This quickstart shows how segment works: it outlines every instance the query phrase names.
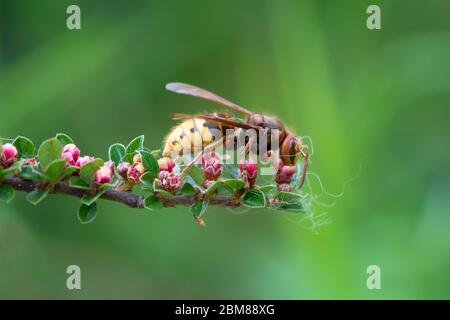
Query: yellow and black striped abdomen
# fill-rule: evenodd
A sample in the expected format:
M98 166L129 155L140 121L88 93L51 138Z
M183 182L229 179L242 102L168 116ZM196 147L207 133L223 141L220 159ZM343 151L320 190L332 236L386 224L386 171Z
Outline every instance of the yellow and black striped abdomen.
M163 157L171 157L196 153L202 150L206 146L214 141L214 133L211 129L218 130L214 132L222 132L222 129L220 125L213 123L208 123L205 119L194 118L185 121L176 126L168 135L165 140L165 144L163 152Z

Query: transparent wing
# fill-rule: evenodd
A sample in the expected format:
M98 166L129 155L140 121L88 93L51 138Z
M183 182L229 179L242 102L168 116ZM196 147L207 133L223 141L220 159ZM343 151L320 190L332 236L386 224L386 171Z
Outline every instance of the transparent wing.
M212 115L194 115L186 114L176 113L171 115L171 118L175 120L186 120L196 118L207 120L209 122L211 122L226 125L232 127L237 127L245 129L253 129L257 130L262 128L263 127L252 125L251 125L238 119L233 118L235 119L225 118L221 117Z
M169 83L166 85L166 89L173 92L189 95L202 98L208 100L212 101L221 105L223 105L231 109L246 115L249 116L253 113L250 111L232 102L231 102L226 99L206 90L189 84L181 83Z

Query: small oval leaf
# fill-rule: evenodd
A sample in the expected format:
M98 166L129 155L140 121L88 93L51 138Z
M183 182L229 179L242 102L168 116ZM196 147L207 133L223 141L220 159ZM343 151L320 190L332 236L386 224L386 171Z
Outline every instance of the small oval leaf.
M126 149L126 153L129 154L134 154L134 153L143 149L144 137L142 134L141 136L134 138L128 145Z
M206 189L205 194L208 195L209 195L213 193L219 188L222 183L221 181L215 181Z
M20 158L32 158L34 155L35 151L35 147L32 141L27 138L20 136L19 136L14 140L13 145L17 148L19 155Z
M266 203L266 201L264 193L259 190L253 189L248 191L241 197L240 202L245 206L251 208L261 208L265 207Z
M121 162L122 162L125 156L126 152L126 147L123 145L119 143L118 143L111 145L109 148L109 159L114 162L116 166Z
M140 152L142 165L143 165L146 171L152 173L155 177L158 175L159 171L159 167L158 163L156 159L152 154L153 153L143 150L141 151Z
M96 172L100 167L104 165L104 161L98 158L94 160L93 161L86 164L80 169L80 177L88 184L89 184L94 181L94 176Z
M54 184L59 181L62 177L65 169L66 164L66 160L55 160L49 164L45 172L45 174L51 183Z
M56 140L57 138L61 143L63 146L68 144L72 144L74 143L73 139L66 134L62 133L58 133L56 136Z
M300 202L288 202L286 203L281 203L279 206L279 208L285 210L293 212L305 212L303 204Z
M209 201L208 200L204 200L202 201L197 201L191 206L190 211L194 216L195 217L201 217L204 213L209 203Z
M302 196L299 194L291 192L279 192L276 198L280 201L283 202L298 202L302 200Z
M33 191L29 193L28 193L26 197L27 201L34 205L36 205L38 204L45 199L49 192L49 190L47 189L37 189Z
M153 186L153 183L156 177L152 172L147 172L140 176L140 181L147 186Z
M97 212L97 205L98 204L94 203L93 204L89 206L84 204L81 205L78 212L78 217L79 221L83 224L87 224L91 222L96 218Z
M40 146L38 151L38 155L39 161L41 166L44 171L46 170L49 164L55 160L57 160L61 159L62 146L61 142L57 139L56 138L52 138L43 142Z
M163 204L158 198L156 195L150 195L144 199L144 206L146 209L153 210L157 210L163 208Z
M14 197L16 192L11 186L7 185L0 185L0 200L4 201L4 202L8 203L13 200Z
M277 189L275 185L274 185L264 185L266 186L262 186L257 189L261 191L264 193L273 194L277 191Z
M81 202L86 205L89 206L95 203L95 201L99 199L103 194L106 190L98 190L95 195L85 195L81 198Z
M32 166L23 166L21 169L20 176L25 179L28 180L32 180L36 181L40 180L44 180L47 178L39 169Z
M245 185L244 181L237 179L226 179L222 181L225 186L230 187L235 191L238 191L244 188L245 186Z
M78 176L71 176L69 182L70 186L73 187L81 189L88 190L89 188L88 184L85 183L83 179L82 179Z

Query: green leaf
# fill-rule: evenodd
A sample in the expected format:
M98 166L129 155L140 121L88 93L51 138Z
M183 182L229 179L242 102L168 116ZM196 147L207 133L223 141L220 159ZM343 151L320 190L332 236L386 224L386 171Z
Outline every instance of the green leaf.
M19 136L14 140L13 145L17 148L20 158L32 158L34 155L35 151L35 147L32 141L27 138L20 136Z
M179 192L179 194L184 195L193 195L195 193L195 189L194 186L186 181L182 188Z
M184 178L185 185L187 184L191 185L193 189L201 189L200 187L193 178L188 175Z
M277 190L276 186L274 185L264 185L266 186L262 186L258 188L258 189L264 193L272 194L276 192Z
M44 171L46 170L49 164L55 160L57 160L61 159L62 146L61 142L57 139L56 138L52 138L45 141L41 144L38 151L38 155L39 161L41 166Z
M280 192L276 197L279 202L279 208L284 210L296 212L303 212L304 210L302 199L303 199L301 195L296 193L290 192Z
M156 192L162 196L166 198L169 198L173 196L172 193L169 192L160 188L156 188L155 190L154 188L154 192Z
M221 181L215 181L206 189L205 194L208 195L209 195L213 193L219 188L222 183Z
M141 151L140 152L141 158L141 162L147 172L147 173L151 172L154 176L156 178L159 172L159 167L158 163L156 159L152 154L153 153L143 150Z
M302 196L299 194L291 192L279 192L276 198L280 201L283 202L298 202L302 200Z
M152 186L156 176L152 173L151 172L147 172L140 176L140 178L141 182L148 186Z
M25 179L30 180L45 180L47 177L41 171L34 167L30 166L23 166L21 169L20 176Z
M199 167L194 165L187 171L187 175L191 177L197 185L201 186L202 185L203 185L204 180L204 176L202 171Z
M58 133L56 136L56 140L57 138L61 143L63 146L68 144L72 144L74 143L73 139L66 134L62 133Z
M251 208L261 208L265 207L266 203L266 200L263 192L259 190L253 189L248 191L241 197L240 202L245 206Z
M0 185L0 200L5 202L8 203L13 200L14 197L16 192L11 186L7 185Z
M99 199L106 190L98 190L96 194L94 195L85 195L81 198L81 202L86 205L89 206L90 206L95 203L95 201Z
M79 168L75 166L70 166L66 167L62 175L61 179L64 179L73 175Z
M153 210L157 210L163 208L163 204L158 198L156 195L150 195L144 199L144 206L146 209Z
M123 144L117 143L115 143L109 147L109 159L114 162L116 166L121 162L123 161L126 153L126 148Z
M157 149L157 150L150 151L155 158L157 158L157 159L162 157L162 151L161 149Z
M144 137L142 134L141 136L134 138L128 145L126 149L126 153L129 154L133 154L143 149Z
M286 203L281 203L279 207L279 209L281 209L293 212L303 212L305 211L302 203L300 202L290 202Z
M89 185L82 179L78 176L71 176L69 182L70 186L81 189L87 190L89 189Z
M1 169L0 167L0 179L3 179L11 176L14 175L14 174L17 169L18 168L14 165L6 169Z
M45 172L45 174L48 178L50 183L54 184L58 182L61 179L65 169L66 164L66 160L55 160L49 164Z
M83 224L87 224L91 222L96 218L97 212L97 205L98 204L94 203L92 205L88 205L82 204L79 209L78 213L78 217L79 221Z
M94 181L94 177L96 172L100 167L104 165L104 161L102 159L98 158L93 160L93 161L86 164L80 169L80 177L88 184L92 183Z
M110 183L104 183L99 186L99 190L101 191L105 191L109 189L111 189L117 186L120 181L122 181L116 174L112 179Z
M40 203L41 201L45 199L49 192L49 190L47 189L37 189L33 191L29 193L28 193L26 197L27 201L34 205L36 205Z
M230 187L235 191L238 191L244 188L245 186L245 185L244 181L237 179L226 179L222 181L225 186Z
M204 213L208 205L209 201L208 200L204 200L202 201L197 201L191 206L190 211L193 215L197 217L201 217Z

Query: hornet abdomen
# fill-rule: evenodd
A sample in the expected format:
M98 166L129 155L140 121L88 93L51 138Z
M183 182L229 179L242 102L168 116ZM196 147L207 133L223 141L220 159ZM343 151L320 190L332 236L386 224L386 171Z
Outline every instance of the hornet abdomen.
M165 143L162 156L167 157L181 156L191 154L196 154L202 150L217 139L218 134L223 134L223 129L220 124L212 123L206 120L197 118L191 118L193 119L186 120L175 127L172 130L165 139Z

